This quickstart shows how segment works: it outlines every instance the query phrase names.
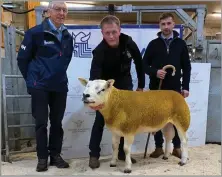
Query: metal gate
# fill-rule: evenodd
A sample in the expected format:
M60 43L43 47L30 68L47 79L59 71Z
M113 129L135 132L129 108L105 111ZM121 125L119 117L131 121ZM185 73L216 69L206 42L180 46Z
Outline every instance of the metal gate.
M2 83L1 87L2 97L2 105L3 114L1 115L2 119L2 157L4 161L10 161L9 156L12 154L19 153L23 151L28 152L26 147L31 145L30 140L34 139L35 135L34 128L34 120L31 115L31 104L29 96L27 94L25 82L18 68L17 64L16 55L17 57L16 48L16 42L17 34L23 38L24 32L18 30L13 26L9 26L5 24L1 23L3 29L4 35L4 39L5 57L1 58L2 66L2 77L1 75Z
M207 127L206 138L206 142L213 143L221 143L221 41L213 40L209 40L208 42L207 40L206 55L206 61L207 63L211 63L211 71L210 84L209 93L208 112Z

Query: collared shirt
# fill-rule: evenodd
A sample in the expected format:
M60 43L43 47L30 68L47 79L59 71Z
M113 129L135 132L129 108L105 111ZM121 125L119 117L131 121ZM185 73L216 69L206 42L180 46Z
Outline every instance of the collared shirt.
M168 38L163 35L163 33L161 33L161 37L164 39L165 43L169 46L171 41L172 41L173 37L173 31L170 36Z
M51 28L51 32L53 32L57 37L60 42L62 38L62 34L63 30L68 29L63 25L62 25L58 28L54 25L50 19L48 19L49 24Z

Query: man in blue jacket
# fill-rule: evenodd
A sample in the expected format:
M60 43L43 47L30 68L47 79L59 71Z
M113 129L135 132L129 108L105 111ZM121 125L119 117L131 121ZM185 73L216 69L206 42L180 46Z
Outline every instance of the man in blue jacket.
M36 126L35 126L37 146L36 148L37 152L38 160L36 171L46 171L48 168L48 157L50 154L50 165L54 165L59 168L68 168L69 164L63 160L60 155L62 146L63 137L62 120L65 112L68 87L67 69L72 57L73 49L73 38L63 24L68 11L66 4L59 2L50 2L48 8L49 18L47 18L40 24L28 30L25 35L18 53L17 62L18 60L18 66L26 82L28 92L31 96L32 110L32 116L34 117ZM49 139L48 141L47 132L48 114L51 126L50 128Z
M158 37L150 42L147 47L143 59L144 69L146 74L149 75L150 81L149 86L150 90L157 90L159 85L160 79L163 79L162 85L161 89L166 90L173 90L182 94L184 98L189 97L189 87L191 71L191 64L187 47L185 41L180 38L178 32L172 29L175 27L174 16L170 13L163 13L160 18L159 23L161 31L157 33ZM162 132L158 131L154 136L156 148L154 152L150 154L150 157L157 158L164 153L162 147L163 143L163 139ZM174 126L175 130L175 136L172 141L174 146L172 154L173 155L179 158L181 157L181 143L176 129ZM167 71L167 74L163 69L162 71L163 66L168 65L168 64L173 65L176 69L175 76L172 76L172 70ZM180 81L182 77L182 82Z

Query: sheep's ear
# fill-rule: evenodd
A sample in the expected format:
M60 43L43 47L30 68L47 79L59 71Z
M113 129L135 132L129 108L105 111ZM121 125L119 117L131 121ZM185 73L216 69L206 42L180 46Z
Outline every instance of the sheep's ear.
M107 89L113 86L113 85L115 81L114 79L110 79L108 80L107 80L105 89L106 88Z
M88 82L86 79L82 78L78 78L78 79L84 87L85 86L86 86Z

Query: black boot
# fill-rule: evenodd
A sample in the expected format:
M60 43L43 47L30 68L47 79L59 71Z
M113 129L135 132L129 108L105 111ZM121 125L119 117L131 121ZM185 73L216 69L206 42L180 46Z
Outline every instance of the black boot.
M52 166L56 166L58 168L69 168L69 164L63 160L61 156L58 154L59 155L51 156L50 157L50 165Z
M93 169L101 167L100 166L100 162L98 158L96 157L90 157L89 163L89 167Z
M36 169L37 172L47 171L48 169L48 159L38 159L38 163Z

